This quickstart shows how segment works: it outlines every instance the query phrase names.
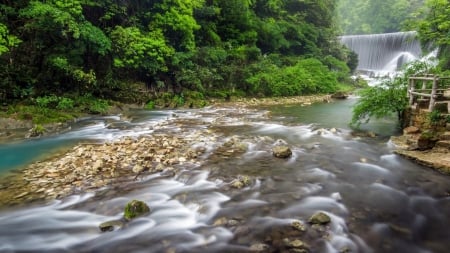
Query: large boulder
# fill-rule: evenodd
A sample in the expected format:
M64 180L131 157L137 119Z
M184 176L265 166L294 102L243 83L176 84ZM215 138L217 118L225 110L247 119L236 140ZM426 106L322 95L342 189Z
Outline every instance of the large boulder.
M291 150L288 146L280 145L281 146L276 146L272 148L273 157L274 156L278 158L288 158L292 155L292 151Z
M142 216L149 213L150 211L150 209L146 203L142 201L137 200L133 200L129 202L128 202L124 209L124 217L126 220L130 220L137 217Z

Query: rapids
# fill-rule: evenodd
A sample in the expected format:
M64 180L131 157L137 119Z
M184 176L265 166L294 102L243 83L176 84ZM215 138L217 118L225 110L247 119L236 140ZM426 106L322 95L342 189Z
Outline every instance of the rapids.
M307 107L293 106L278 106L271 108L254 108L212 107L194 110L156 111L135 111L125 120L119 117L87 119L73 126L70 132L38 140L1 145L0 152L21 153L23 157L30 145L35 152L21 164L10 159L8 163L21 167L35 159L43 159L43 154L62 146L71 147L75 142L114 140L123 136L138 136L151 134L155 131L184 135L192 129L208 129L211 135L201 137L198 144L207 148L198 165L186 167L181 163L175 176L161 173L147 174L136 181L119 186L103 188L93 193L74 195L48 203L5 208L0 209L0 252L280 252L300 250L291 245L299 240L307 244L310 252L404 252L415 253L428 252L445 253L450 247L450 178L393 154L387 135L394 133L395 122L387 121L377 122L367 127L379 135L375 138L355 137L346 125L353 99L327 104L318 104ZM111 232L101 233L98 227L100 223L121 218L126 203L133 199L143 200L151 207L151 213L127 223L121 228ZM272 156L271 147L282 142L292 148L293 154L290 159L279 159ZM331 216L331 223L325 226L309 225L308 218L319 210ZM216 152L231 140L245 145L245 151L236 153ZM241 189L230 188L230 183L240 175L250 177L251 184ZM292 224L297 221L304 223L306 231L294 230ZM3 154L0 158L3 166L6 160ZM165 122L164 127L157 127L160 122ZM48 142L55 144L50 149Z

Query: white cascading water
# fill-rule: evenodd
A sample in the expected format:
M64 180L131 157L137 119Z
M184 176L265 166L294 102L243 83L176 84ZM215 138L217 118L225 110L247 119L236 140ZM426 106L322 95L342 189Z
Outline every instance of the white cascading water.
M357 70L367 74L370 76L384 76L398 71L402 65L422 57L422 52L420 43L417 38L417 32L411 31L409 32L401 32L381 34L359 35L349 35L340 37L340 41L350 49L358 54L358 65Z

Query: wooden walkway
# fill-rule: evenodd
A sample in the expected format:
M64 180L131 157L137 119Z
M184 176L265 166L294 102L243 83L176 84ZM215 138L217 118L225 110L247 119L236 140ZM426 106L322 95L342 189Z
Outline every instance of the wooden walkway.
M440 77L436 75L425 75L427 76L414 77L409 77L408 82L408 91L409 104L411 108L416 109L423 109L427 110L431 112L436 109L440 110L442 113L447 114L450 112L450 77Z

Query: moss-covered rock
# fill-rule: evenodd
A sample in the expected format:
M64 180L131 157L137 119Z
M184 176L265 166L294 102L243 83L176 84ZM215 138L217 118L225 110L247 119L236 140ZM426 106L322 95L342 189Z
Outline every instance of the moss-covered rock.
M142 201L137 200L133 200L129 202L128 202L124 209L124 217L126 220L130 220L137 217L142 216L149 213L150 211L150 209L146 203Z
M247 176L245 176L239 175L237 179L233 180L231 183L231 185L233 188L240 189L244 187L250 186L251 185L251 181L249 177Z

